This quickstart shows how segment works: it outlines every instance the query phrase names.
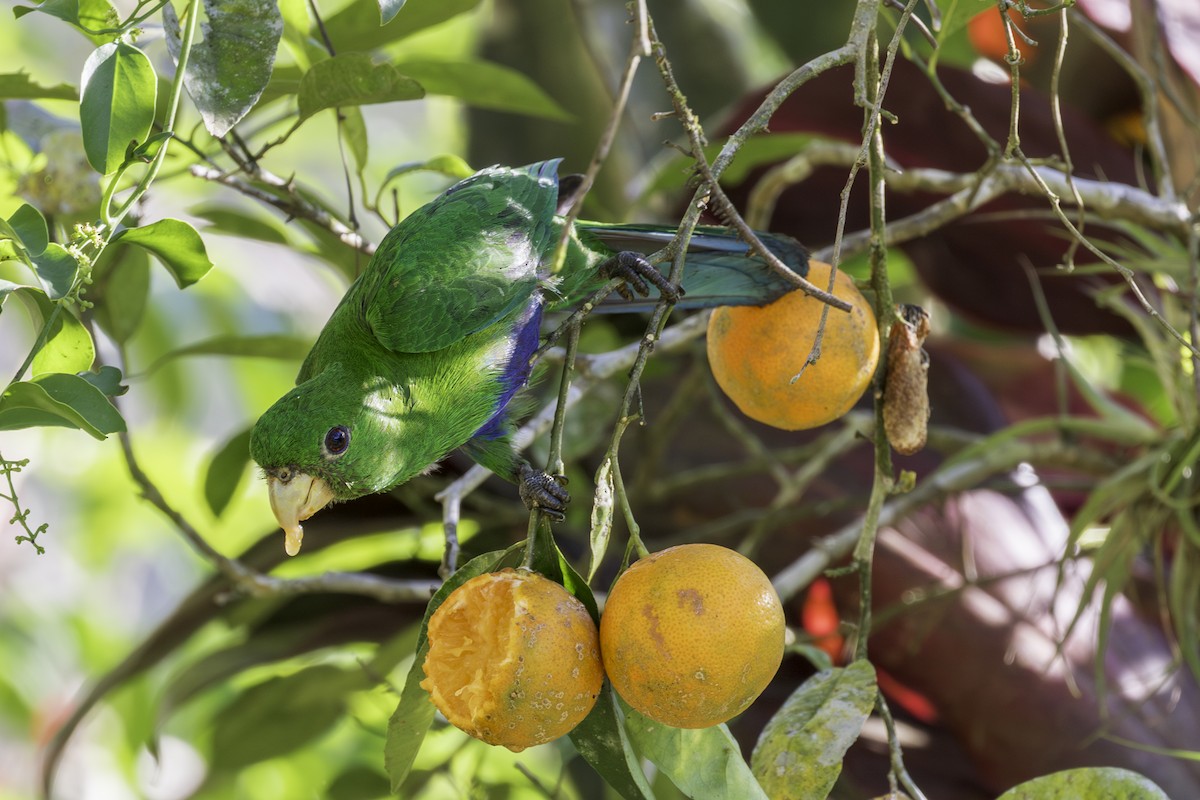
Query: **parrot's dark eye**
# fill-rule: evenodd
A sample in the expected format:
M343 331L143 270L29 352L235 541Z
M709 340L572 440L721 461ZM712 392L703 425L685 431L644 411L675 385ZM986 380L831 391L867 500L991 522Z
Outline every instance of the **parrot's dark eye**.
M324 448L328 456L336 456L340 455L346 451L350 442L350 431L344 426L339 425L332 428L327 432L324 442Z

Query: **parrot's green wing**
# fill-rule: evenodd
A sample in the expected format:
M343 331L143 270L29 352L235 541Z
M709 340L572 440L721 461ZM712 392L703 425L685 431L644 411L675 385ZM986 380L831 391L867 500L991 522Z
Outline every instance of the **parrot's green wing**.
M442 349L469 335L494 324L526 303L538 285L540 266L554 248L558 159L519 168L495 167L484 170L454 186L426 206L407 217L386 236L356 288L356 302L376 338L388 349L398 352L427 352Z

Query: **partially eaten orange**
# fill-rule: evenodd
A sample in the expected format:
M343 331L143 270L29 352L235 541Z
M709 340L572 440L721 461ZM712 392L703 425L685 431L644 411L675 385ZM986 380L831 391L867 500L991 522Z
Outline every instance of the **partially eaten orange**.
M471 578L451 593L430 618L428 629L429 649L423 666L426 677L420 685L429 692L436 707L454 726L489 744L504 746L515 752L553 740L571 731L592 710L604 680L597 629L585 606L559 584L528 570L507 569Z

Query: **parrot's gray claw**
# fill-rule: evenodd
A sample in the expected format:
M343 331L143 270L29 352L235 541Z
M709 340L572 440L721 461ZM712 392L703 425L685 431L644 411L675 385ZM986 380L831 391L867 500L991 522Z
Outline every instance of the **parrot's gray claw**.
M564 475L552 475L534 468L527 463L522 463L518 473L518 488L522 501L530 510L539 509L553 520L560 521L564 520L566 507L570 500L570 496L564 485L568 482Z
M602 276L622 278L625 282L616 289L625 300L634 301L634 293L643 297L649 294L649 284L653 284L659 291L660 295L675 304L685 293L681 286L673 284L641 254L631 251L621 251L602 264L599 269Z

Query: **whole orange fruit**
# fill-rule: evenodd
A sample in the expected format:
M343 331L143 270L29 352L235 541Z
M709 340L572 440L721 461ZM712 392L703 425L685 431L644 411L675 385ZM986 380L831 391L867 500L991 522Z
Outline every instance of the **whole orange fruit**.
M595 623L584 605L560 585L532 571L507 569L474 577L453 591L431 616L428 627L429 648L423 666L426 677L420 685L429 692L436 707L453 724L477 739L518 752L533 745L549 742L571 731L592 710L604 679Z
M632 707L657 722L680 728L703 728L724 722L745 710L772 680L782 660L785 628L781 603L768 578L752 561L732 550L712 544L689 544L666 549L636 561L613 585L601 617L600 640L605 670L618 694Z
M872 308L845 272L837 272L832 293L851 304L850 312L829 308L818 360L807 368L794 384L791 379L800 371L813 348L824 304L800 291L792 292L765 306L720 307L714 310L707 329L707 351L710 368L720 388L748 418L785 430L809 429L828 423L848 412L867 389L879 361L878 326ZM831 265L810 260L808 279L822 289L828 286Z

